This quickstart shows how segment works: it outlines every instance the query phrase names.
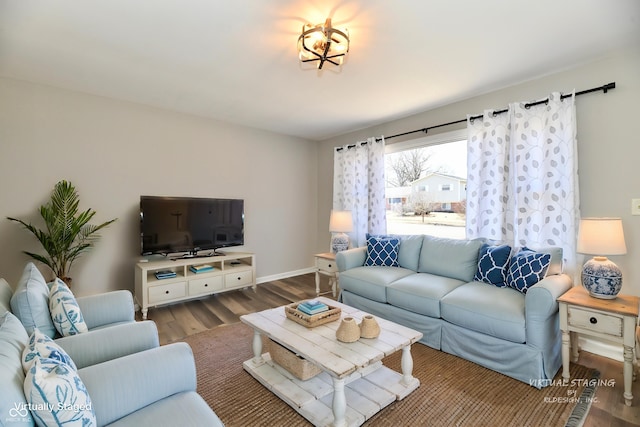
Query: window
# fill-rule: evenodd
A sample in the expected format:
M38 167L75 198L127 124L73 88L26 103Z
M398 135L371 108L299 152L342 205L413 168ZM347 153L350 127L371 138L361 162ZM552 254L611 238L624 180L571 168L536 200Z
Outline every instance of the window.
M386 146L385 162L387 210L387 231L391 234L426 234L442 237L465 239L466 177L466 129L412 140Z

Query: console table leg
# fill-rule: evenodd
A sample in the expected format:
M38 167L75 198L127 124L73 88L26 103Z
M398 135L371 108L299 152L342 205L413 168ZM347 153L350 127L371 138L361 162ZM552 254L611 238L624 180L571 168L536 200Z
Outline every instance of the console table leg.
M255 330L254 331L253 339L252 343L252 347L254 355L254 363L258 364L262 364L263 363L262 354L262 337L259 331Z
M411 346L409 345L402 349L401 363L401 367L403 376L402 383L408 387L413 381L412 371L413 369L413 361L410 350L411 350Z
M346 426L345 413L346 415L346 396L344 391L344 387L345 383L344 379L333 378L334 391L332 407L333 411L334 419L333 427L342 427Z
M320 292L320 280L319 273L316 269L315 276L316 296L319 296Z
M149 309L141 309L142 319L143 320L147 320L148 310Z

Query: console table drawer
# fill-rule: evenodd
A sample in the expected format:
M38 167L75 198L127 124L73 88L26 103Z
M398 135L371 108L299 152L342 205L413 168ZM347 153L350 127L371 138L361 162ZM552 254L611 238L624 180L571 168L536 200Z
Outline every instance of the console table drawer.
M189 295L195 295L213 292L224 288L224 283L222 275L218 275L205 278L198 279L194 279L189 281Z
M227 288L243 286L248 285L253 283L253 275L251 270L244 270L246 271L241 271L225 274L225 287Z
M568 309L568 322L570 326L580 327L583 328L617 337L622 337L623 333L622 325L623 326L622 318L615 316L597 312L582 309L570 306Z
M160 285L149 287L148 291L149 293L149 302L150 304L168 301L186 296L186 282L178 282L164 285Z

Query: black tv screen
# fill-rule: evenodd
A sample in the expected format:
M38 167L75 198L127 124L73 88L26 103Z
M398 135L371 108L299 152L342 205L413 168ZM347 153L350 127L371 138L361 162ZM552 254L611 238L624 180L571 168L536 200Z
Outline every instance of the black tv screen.
M199 251L213 250L224 247L244 245L244 201L239 199L196 198L175 197L140 196L140 223L141 255L179 253L184 252L195 255Z

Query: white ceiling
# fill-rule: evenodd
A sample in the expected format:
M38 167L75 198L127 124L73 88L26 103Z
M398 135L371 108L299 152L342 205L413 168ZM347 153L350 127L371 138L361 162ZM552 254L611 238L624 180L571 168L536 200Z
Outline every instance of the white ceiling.
M640 43L640 1L636 0L307 0L0 0L0 75L226 121L318 141L539 77L605 56L608 52ZM334 26L348 28L351 36L351 53L339 73L329 65L322 70L302 70L297 59L296 40L305 21L320 23L332 16Z

